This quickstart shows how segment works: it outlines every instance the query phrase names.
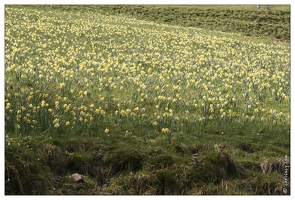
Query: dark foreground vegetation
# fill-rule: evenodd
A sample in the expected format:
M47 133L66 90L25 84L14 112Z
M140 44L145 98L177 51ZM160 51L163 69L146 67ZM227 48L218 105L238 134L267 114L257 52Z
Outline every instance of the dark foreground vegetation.
M289 194L289 177L287 177L288 186L285 185L285 174L289 174L289 158L284 157L289 154L289 144L288 137L276 135L271 131L249 134L248 129L239 133L231 131L225 133L209 129L204 131L199 135L192 135L186 136L182 134L175 136L169 144L166 138L156 134L151 136L145 142L140 135L130 132L123 135L100 133L100 134L71 137L67 134L50 136L39 134L30 136L6 137L6 141L10 143L6 147L5 180L5 188L6 194L119 194L145 194L149 195L172 194L261 194L284 194L283 188L286 188ZM76 181L70 176L76 173L83 175L83 179ZM267 139L268 143L263 142ZM271 138L268 134L272 134Z

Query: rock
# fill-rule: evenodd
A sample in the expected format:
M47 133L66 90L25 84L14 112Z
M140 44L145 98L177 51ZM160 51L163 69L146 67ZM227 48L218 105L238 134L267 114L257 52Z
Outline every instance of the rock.
M84 176L80 174L76 173L74 174L72 174L71 177L77 182L84 182Z

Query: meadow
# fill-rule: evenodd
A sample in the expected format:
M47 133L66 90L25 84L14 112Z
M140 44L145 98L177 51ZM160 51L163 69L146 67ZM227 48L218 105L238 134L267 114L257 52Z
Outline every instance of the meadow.
M238 33L246 36L262 38L267 37L273 40L290 42L290 5L261 5L260 9L257 9L257 5L177 5L100 5L92 6L86 5L82 6L85 11L93 11L108 15L121 15L138 19L173 25L178 25L186 27L194 27L201 28L213 31L232 32ZM74 10L79 9L81 10L81 6L66 6L62 7L53 5L50 7L54 9Z
M193 27L187 27L137 19L120 15L112 15L85 9L58 9L47 6L5 6L5 190L6 194L283 194L284 180L284 158L290 154L290 46L284 42L262 42L258 39L246 37L236 33L226 33ZM85 182L78 184L68 177L73 173L80 173L86 176Z

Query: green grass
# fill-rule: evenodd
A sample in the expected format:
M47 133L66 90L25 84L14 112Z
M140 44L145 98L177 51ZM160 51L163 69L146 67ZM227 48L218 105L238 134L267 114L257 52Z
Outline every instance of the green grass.
M246 28L237 33L219 31L215 13L225 13L224 8L231 10L232 18L238 11L253 12L250 6L199 6L194 7L186 6L30 6L5 6L5 194L14 194L157 194L284 194L283 188L290 188L284 185L284 175L286 167L285 156L290 156L290 46L287 37L278 42L275 34L252 39L254 32L248 31L251 37L245 36ZM190 17L198 13L208 21L206 28L190 26L181 17L166 21L176 13L188 17L191 24L195 19ZM288 16L288 6L278 6L268 9L254 10L262 16L268 15L267 24L274 13L281 12L283 17ZM76 182L69 176L75 173L84 174L84 181ZM240 16L237 24L250 22ZM264 26L266 31L278 25Z
M268 9L262 4L261 9L257 9L257 5L193 5L189 6L169 5L98 5L96 6L84 6L83 9L88 12L99 12L110 15L117 14L139 19L181 26L203 28L209 30L239 33L246 36L265 39L266 38L279 41L290 41L290 5L271 5ZM56 6L52 6L53 8L60 9L73 10L78 9L74 6L68 6L63 8Z
M290 154L288 137L284 137L268 132L268 134L250 134L245 135L231 132L221 135L217 130L213 133L206 131L201 136L183 135L175 135L170 145L164 137L158 134L147 140L143 140L141 135L135 133L122 135L100 133L95 136L86 135L73 137L67 134L54 135L34 134L30 136L17 136L9 133L5 139L11 143L6 148L6 194L13 194L139 194L195 194L204 187L203 194L282 194L282 184L284 169L272 167L272 171L266 171L266 175L262 173L261 163L266 163L270 166L277 162L282 164L281 159ZM69 178L70 175L78 172L86 177L85 184L77 183ZM265 188L259 184L272 184ZM223 158L227 156L229 160L218 160ZM219 171L222 167L228 172ZM265 144L266 137L269 143ZM225 190L225 181L228 186ZM274 136L270 139L270 134ZM221 149L216 149L217 145Z

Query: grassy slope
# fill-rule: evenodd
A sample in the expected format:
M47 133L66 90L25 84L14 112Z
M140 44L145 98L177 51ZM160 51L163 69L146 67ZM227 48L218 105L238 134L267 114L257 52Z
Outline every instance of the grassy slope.
M188 27L194 27L203 28L209 30L215 30L225 32L234 32L246 36L262 38L270 38L273 40L286 41L290 41L290 6L287 5L283 6L273 6L268 9L263 6L258 10L255 5L241 6L233 6L229 5L221 6L216 5L208 6L204 6L196 5L198 6L152 5L100 5L98 6L84 6L84 9L88 11L100 12L104 14L120 14L139 19L174 25L178 25ZM75 6L69 6L63 9L73 10L78 8ZM61 9L59 6L51 6L54 8Z
M150 135L147 139L143 139L141 134L134 130L123 135L99 133L98 135L77 135L69 140L69 134L57 135L49 133L39 135L33 133L26 136L7 134L6 140L5 187L6 194L282 194L284 167L284 155L290 155L289 130L282 127L275 130L262 129L258 132L254 132L252 126L244 127L238 125L234 127L211 127L203 130L201 135L178 135L172 138L171 144L161 135ZM86 176L84 183L77 183L70 179L69 175L77 172ZM268 173L261 173L264 167ZM218 26L212 25L214 30ZM149 8L151 13L156 12ZM227 130L223 134L222 130Z

